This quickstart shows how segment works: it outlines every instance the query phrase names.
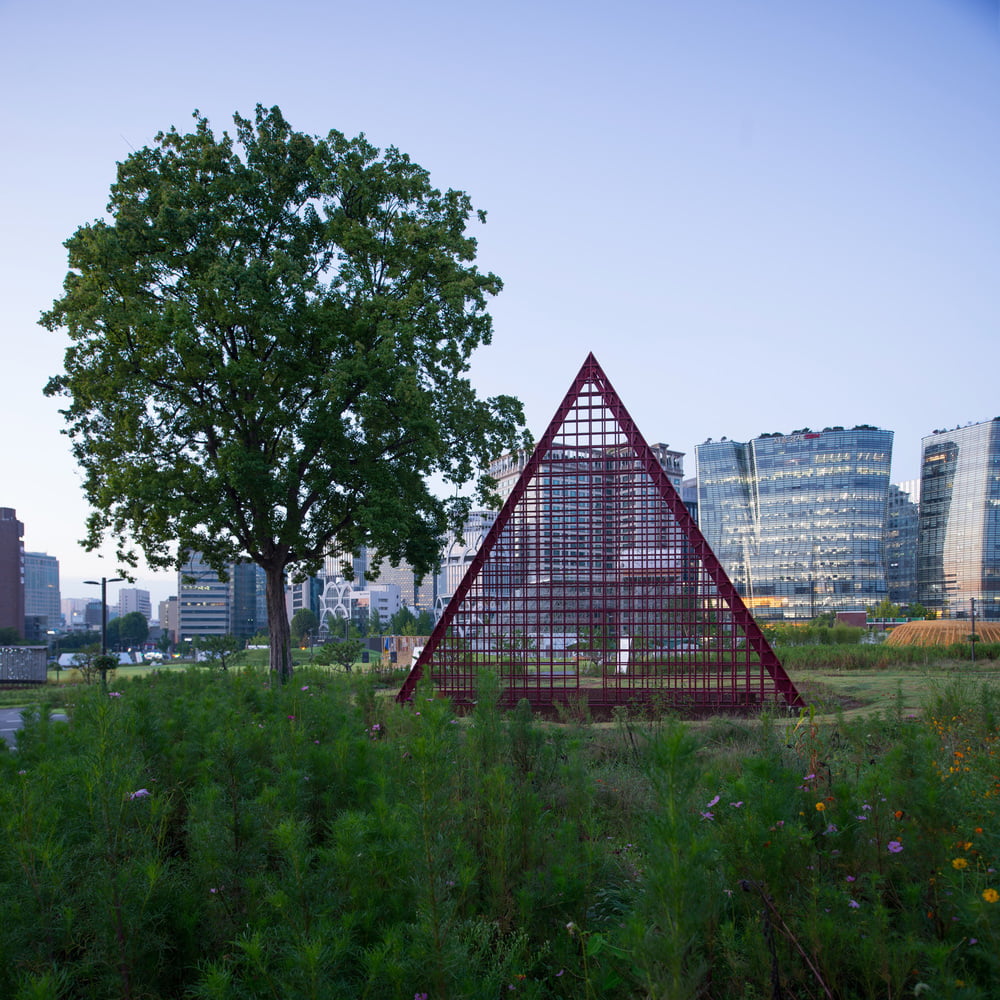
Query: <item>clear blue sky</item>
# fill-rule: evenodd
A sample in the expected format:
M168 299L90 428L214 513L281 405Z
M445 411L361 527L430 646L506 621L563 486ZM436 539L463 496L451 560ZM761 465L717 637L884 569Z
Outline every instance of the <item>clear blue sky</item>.
M56 405L40 388L61 367L64 339L35 325L58 292L67 266L62 242L82 223L102 215L116 163L172 123L186 129L198 107L220 132L258 103L279 105L294 128L312 133L364 131L377 146L394 144L429 169L437 186L463 188L490 218L478 231L481 265L501 275L506 288L494 303L495 339L473 365L480 390L521 396L534 434L542 431L588 351L593 350L646 436L687 452L686 471L694 474L694 445L712 436L745 440L764 432L869 422L895 431L894 480L918 475L920 438L934 429L1000 416L998 324L1000 265L1000 25L997 0L761 0L468 4L440 0L343 2L79 3L0 0L2 263L0 267L0 506L14 506L25 523L25 547L60 557L63 597L88 594L81 581L117 568L78 547L87 511ZM174 576L139 578L157 600L173 590Z

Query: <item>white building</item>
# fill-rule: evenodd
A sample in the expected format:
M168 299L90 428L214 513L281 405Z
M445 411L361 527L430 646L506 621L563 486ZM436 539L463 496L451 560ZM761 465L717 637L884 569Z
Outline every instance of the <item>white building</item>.
M119 618L127 614L137 612L143 615L147 622L152 618L151 600L149 591L136 588L121 588L118 592L117 614Z
M401 610L401 592L399 586L395 584L370 584L366 590L369 597L369 614L373 619L376 615L382 625L386 625L393 616Z

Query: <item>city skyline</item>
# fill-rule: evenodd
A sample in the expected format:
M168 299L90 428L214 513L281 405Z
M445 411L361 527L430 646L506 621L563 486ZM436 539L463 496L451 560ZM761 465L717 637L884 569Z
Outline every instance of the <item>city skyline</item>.
M480 268L500 274L506 288L493 303L495 342L476 356L470 377L482 394L517 394L536 435L588 351L594 351L644 435L685 453L690 476L695 446L709 437L747 441L765 432L869 423L895 432L892 482L918 478L922 438L933 430L991 420L1000 410L992 377L1000 349L995 338L1000 195L993 176L1000 147L1000 41L995 4L925 0L815 7L777 1L751 9L732 0L701 6L628 2L611 9L586 2L567 14L515 3L505 18L437 0L418 9L389 0L348 10L294 0L282 14L307 29L289 46L273 44L273 11L224 1L206 10L182 0L167 18L116 1L85 9L59 1L43 8L8 4L0 11L1 77L19 97L0 112L16 153L0 163L6 200L0 294L5 365L0 366L3 480L0 503L19 511L26 549L58 557L64 596L88 596L83 580L119 575L111 546L91 555L78 548L88 516L56 403L40 390L60 368L66 339L40 330L36 319L59 293L67 264L61 242L103 210L116 163L172 125L187 131L198 107L220 132L257 103L280 105L294 129L364 133L378 146L395 145L429 170L435 185L465 189L490 220L476 229ZM175 573L138 571L135 583L158 599L175 589ZM352 45L329 45L345 32Z
M123 579L116 592L108 588L108 599L109 607L117 607L120 593L133 590L137 587L150 593L151 607L155 610L159 602L179 593L177 582L178 570L168 570L160 574L137 577L134 583ZM59 573L60 589L63 599L72 598L98 599L98 595L89 595L90 588L81 580L68 580L71 586L80 585L80 592L69 593L62 581L66 579L61 569L62 565L61 559ZM688 466L684 468L684 477L696 477L698 472L697 461L697 451L711 442L710 438L697 444L690 455L685 453L682 459L690 459L692 467ZM934 429L933 434L945 434L978 424L968 423L955 428ZM811 431L811 428L797 429L787 432L764 432L778 436L790 436L800 430ZM739 443L725 435L718 443L725 441L734 445ZM59 559L58 553L44 553L34 552L33 555L46 555ZM892 485L907 485L907 480L894 480ZM29 536L29 526L25 521L25 537ZM895 449L893 448L892 463L895 468ZM920 479L919 469L915 479L918 484ZM829 428L816 428L817 431L831 430ZM18 518L24 523L24 519L18 511ZM889 430L884 427L877 430ZM925 435L921 442L927 437L932 435Z

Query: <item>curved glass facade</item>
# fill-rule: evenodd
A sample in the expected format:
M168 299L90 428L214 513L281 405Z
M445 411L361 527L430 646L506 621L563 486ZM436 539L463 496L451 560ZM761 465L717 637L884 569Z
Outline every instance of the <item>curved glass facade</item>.
M948 616L971 616L975 599L975 613L987 618L1000 619L1000 417L990 421L930 435L923 440L918 558L918 587L921 603Z
M699 520L704 535L749 606L762 618L811 619L821 612L859 610L881 601L887 595L883 543L893 432L861 426L854 429L767 436L748 442L710 442L697 447Z

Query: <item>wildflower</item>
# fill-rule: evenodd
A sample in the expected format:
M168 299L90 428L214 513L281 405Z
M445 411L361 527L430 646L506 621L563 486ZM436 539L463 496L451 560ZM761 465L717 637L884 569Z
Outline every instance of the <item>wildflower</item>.
M711 811L706 811L700 813L702 819L705 820L711 821L714 819L714 815Z
M301 688L302 691L308 691L309 689L309 685L303 685Z
M150 797L151 793L145 788L140 788L128 796L130 800L135 800Z
M121 697L121 693L122 692L112 691L108 693L109 697L117 698Z
M573 936L576 930L576 924L571 921L566 924L566 928L571 937Z
M869 804L865 803L861 807L863 811L870 811L873 807Z
M720 797L721 796L717 795L707 803L706 808L710 808L716 805L720 801Z
M852 899L848 904L850 908L855 909L860 908L860 903Z
M988 903L994 904L1000 900L1000 894L995 888L988 888L982 892L982 898Z
M558 973L556 973L556 978L560 977L564 974L565 970L566 969L560 969Z
M737 802L730 802L731 807L739 809L745 804L742 800Z
M414 1000L428 1000L428 994L425 992L421 993L415 993Z
M218 889L214 887L209 889L210 894L216 894L218 893Z
M801 780L806 781L816 780L816 774L812 773L807 775Z
M951 863L953 868L957 870L962 870L968 867L968 861L964 858L958 857L953 859Z
M868 816L863 814L860 814L855 817L859 821L866 821L868 820Z
M836 825L831 823L828 826L825 832L826 834L830 834L838 832L838 829Z
M903 846L898 840L893 840L888 842L887 848L890 853L899 853L903 851Z
M295 720L295 716L293 715L289 715L287 716L288 720L294 721Z
M845 877L847 882L852 882L856 881L856 877L852 875L849 875Z
M816 810L820 812L825 811L826 807L825 802L820 801L815 804Z

